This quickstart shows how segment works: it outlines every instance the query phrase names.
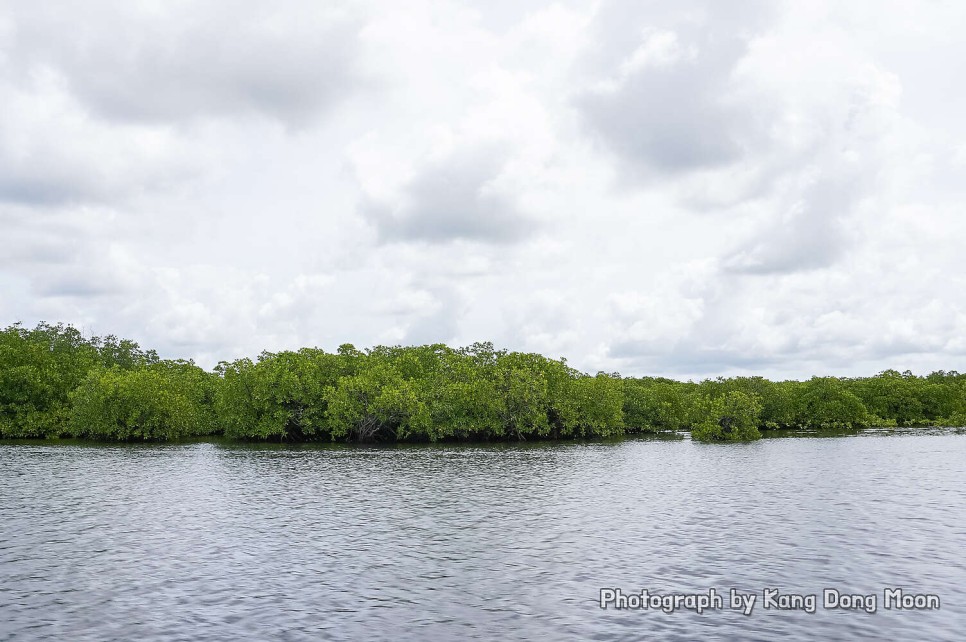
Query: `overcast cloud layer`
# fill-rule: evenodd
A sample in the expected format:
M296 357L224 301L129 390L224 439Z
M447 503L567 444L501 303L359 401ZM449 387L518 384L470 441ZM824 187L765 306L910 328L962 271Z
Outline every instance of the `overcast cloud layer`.
M961 248L966 240L966 93L959 74L966 64L966 4L953 2L715 2L711 0L563 0L556 2L287 2L209 1L34 3L0 0L0 324L65 321L90 334L115 333L201 364L301 346L495 342L499 346L566 357L575 368L685 378L747 373L797 379L815 374L870 375L887 368L966 371L966 285Z

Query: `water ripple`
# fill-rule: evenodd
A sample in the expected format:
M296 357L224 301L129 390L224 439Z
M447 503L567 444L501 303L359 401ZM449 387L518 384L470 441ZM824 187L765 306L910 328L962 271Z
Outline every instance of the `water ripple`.
M956 639L966 624L966 497L962 486L966 441L960 433L934 431L926 435L886 433L841 438L771 439L747 445L704 446L685 440L631 440L618 443L473 447L331 448L242 447L208 443L162 446L0 445L0 639L144 640L565 639L827 638ZM824 586L864 594L895 586L942 596L939 612L818 610L815 614L757 609L749 618L730 610L704 613L600 610L596 603L602 586L657 593L742 590L759 594L765 587L820 595Z

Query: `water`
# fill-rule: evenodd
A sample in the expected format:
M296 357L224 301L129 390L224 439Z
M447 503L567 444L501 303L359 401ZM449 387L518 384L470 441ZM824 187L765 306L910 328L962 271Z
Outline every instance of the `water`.
M392 448L254 447L209 443L151 446L0 444L0 640L218 640L683 639L961 639L966 623L966 436L950 430L881 432L836 438L768 439L745 445L704 446L685 439L633 440L612 443L469 447L457 446ZM599 609L599 590L605 586L653 593L725 592L725 608L702 613ZM939 611L885 611L882 590L896 586L941 597ZM765 610L761 604L763 588L818 595L817 612ZM877 595L877 613L822 609L822 588ZM757 606L749 617L726 608L728 589L757 594Z

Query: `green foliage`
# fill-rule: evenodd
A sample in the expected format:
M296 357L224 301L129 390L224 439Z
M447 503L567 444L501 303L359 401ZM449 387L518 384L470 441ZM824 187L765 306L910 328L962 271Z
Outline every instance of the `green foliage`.
M185 361L161 361L155 352L114 336L85 338L71 326L42 324L31 330L16 324L0 331L0 437L55 437L72 435L102 439L152 440L221 433L231 438L261 440L418 441L610 437L627 433L690 430L697 441L732 441L758 438L762 429L966 424L966 375L941 371L922 377L890 370L866 379L826 378L773 382L761 377L718 378L695 383L659 378L627 378L605 373L590 376L569 367L564 359L496 349L490 342L454 349L441 344L414 347L380 346L365 351L343 343L334 354L316 348L262 354L257 358L220 363L211 374Z
M850 390L861 399L868 410L876 419L899 426L930 425L941 419L952 417L966 412L966 382L963 375L956 372L935 372L925 377L918 377L907 371L902 373L894 370L888 370L870 378L853 380Z
M684 429L689 425L688 400L690 384L683 384L669 379L624 379L623 384L623 412L625 422L629 430L645 432L670 431Z
M520 439L539 436L547 436L551 430L547 410L549 400L547 380L542 376L543 358L536 355L517 353L501 354L496 367L496 386L500 424L497 435Z
M113 337L85 339L77 329L61 324L53 325L42 323L30 331L16 324L0 331L0 437L54 437L68 434L69 395L85 378L92 369L99 366L135 367L157 360L156 353L141 351L135 342L117 340Z
M784 429L796 426L796 401L800 386L800 382L791 381L773 382L761 377L737 377L729 380L721 380L723 388L729 390L736 390L755 397L760 401L762 407L760 417L759 427L770 429Z
M814 377L802 386L798 399L798 424L804 427L828 429L833 428L854 428L866 426L869 422L869 412L861 399L847 389L846 382L839 379Z
M624 432L623 409L623 388L621 379L617 376L599 372L595 377L581 376L571 382L571 394L577 406L577 415L573 431L564 434L578 434L582 436L600 436L605 437L618 436Z
M430 413L429 438L433 440L449 438L470 439L479 439L503 433L501 398L498 394L495 376L496 356L490 344L476 344L471 347L456 351L443 347L438 348L439 366L432 371L432 376L426 376L420 386L420 394L425 401Z
M343 377L351 373L359 361L358 355L352 353L351 346L344 346L336 356L316 349L304 349L297 352L262 353L256 363L246 359L220 363L215 371L222 377L215 399L216 414L226 436L247 439L295 440L325 436L329 431L329 422L327 414L329 391Z
M699 398L695 404L694 423L691 433L693 439L706 442L719 441L747 441L761 438L758 428L762 407L758 397L738 390L732 390L718 396L707 395Z
M109 440L166 440L214 433L215 425L211 403L213 392L213 380L211 375L189 362L179 361L161 361L127 371L116 365L110 368L98 367L92 370L71 396L72 408L69 421L70 431L73 436Z
M429 435L431 429L429 409L418 393L418 389L413 381L405 379L401 373L390 364L375 358L373 363L366 363L358 374L340 378L337 385L327 389L328 407L327 413L329 434L335 439L348 438L360 441L377 441Z

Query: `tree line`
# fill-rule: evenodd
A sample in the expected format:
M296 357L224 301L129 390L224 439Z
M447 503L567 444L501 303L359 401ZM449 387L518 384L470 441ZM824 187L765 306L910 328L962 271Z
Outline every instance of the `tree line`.
M740 441L760 438L762 430L861 428L871 426L966 425L966 374L938 371L925 376L891 370L866 378L815 377L806 381L770 381L761 377L716 378L694 383L654 377L631 378L614 373L585 374L568 366L566 360L496 349L488 342L455 349L439 344L414 347L377 347L363 351L344 343L334 354L315 348L261 354L258 358L222 362L210 373L190 361L160 359L156 352L115 336L86 338L72 326L41 323L30 330L17 323L0 331L0 438L47 438L70 437L124 441L148 441L214 435L246 440L395 442L400 441L566 439L684 430L701 441Z

